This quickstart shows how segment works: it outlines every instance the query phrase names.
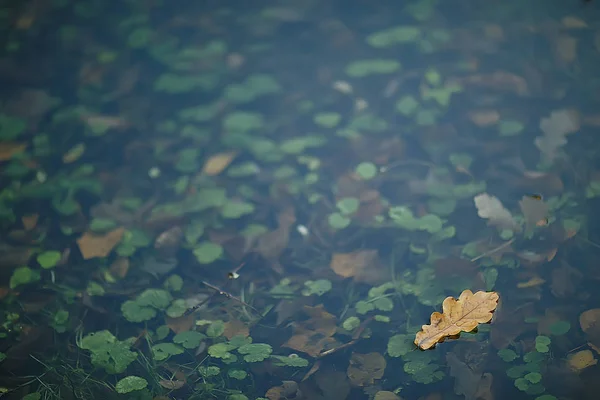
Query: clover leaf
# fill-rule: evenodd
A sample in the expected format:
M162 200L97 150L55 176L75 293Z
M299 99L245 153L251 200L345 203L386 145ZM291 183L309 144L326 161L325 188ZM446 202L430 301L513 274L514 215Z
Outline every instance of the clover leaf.
M402 334L398 334L391 337L390 338L387 345L387 350L388 354L392 357L399 357L403 356L407 354L415 348L413 341L415 335Z
M179 333L173 337L173 342L182 346L187 349L193 349L198 347L202 341L206 336L200 332L194 331L186 331Z
M160 361L165 360L171 356L181 354L184 352L183 348L172 343L160 343L152 346L152 353L155 360Z
M288 356L271 356L274 365L283 367L284 366L291 367L295 367L302 368L308 366L309 363L307 359L302 358L295 354L291 354Z

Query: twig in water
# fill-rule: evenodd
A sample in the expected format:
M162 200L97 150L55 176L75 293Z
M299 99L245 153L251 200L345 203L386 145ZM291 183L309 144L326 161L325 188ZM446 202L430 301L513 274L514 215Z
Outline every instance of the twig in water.
M476 261L484 257L490 256L491 255L507 247L515 241L515 238L512 238L512 239L495 248L484 253L470 260L472 262Z

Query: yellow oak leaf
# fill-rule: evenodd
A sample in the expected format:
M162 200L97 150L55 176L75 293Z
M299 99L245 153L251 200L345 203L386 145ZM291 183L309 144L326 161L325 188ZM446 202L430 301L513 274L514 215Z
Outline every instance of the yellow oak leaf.
M499 298L499 293L479 291L474 294L469 290L464 290L457 299L448 296L443 302L442 309L443 313L435 312L431 314L431 321L430 325L423 325L422 330L417 333L414 342L418 347L424 350L432 348L436 344L442 342L446 337L450 337L458 335L462 332L469 332L475 329L479 324L488 322L492 319L493 313L497 306Z

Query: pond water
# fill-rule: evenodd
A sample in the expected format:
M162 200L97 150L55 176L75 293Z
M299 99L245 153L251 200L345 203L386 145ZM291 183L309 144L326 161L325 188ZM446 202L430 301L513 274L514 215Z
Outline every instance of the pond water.
M0 9L2 44L0 60L0 210L1 234L0 392L8 399L64 399L399 400L597 399L600 334L599 258L600 144L598 140L600 92L600 6L594 1L483 2L464 0L252 2L232 1L177 2L130 0L113 4L98 0L6 2Z

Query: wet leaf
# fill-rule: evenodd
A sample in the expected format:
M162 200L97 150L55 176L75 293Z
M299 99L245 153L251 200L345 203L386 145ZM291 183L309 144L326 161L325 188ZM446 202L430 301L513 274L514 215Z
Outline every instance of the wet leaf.
M120 341L106 329L102 331L94 332L84 336L78 344L80 348L91 352L91 361L93 365L105 369L108 374L116 374L123 373L127 368L137 357L137 353L130 351L132 340Z
M473 370L464 362L458 359L458 357L453 353L447 353L446 359L450 368L450 375L455 378L454 392L458 395L464 395L465 400L470 400L485 399L489 398L492 381L492 377L491 374L487 373L482 374Z
M223 152L210 156L204 164L202 171L205 175L212 176L218 175L228 167L237 155L237 152Z
M128 376L120 380L119 380L115 386L116 393L124 394L143 389L147 387L148 383L145 379L137 376Z
M30 268L25 266L26 267L19 267L14 270L11 276L9 286L12 290L19 286L39 281L41 277L39 272L35 271Z
M344 229L350 225L351 221L351 219L341 213L335 212L336 213L329 214L328 217L328 223L330 227L336 230L339 230Z
M469 112L468 116L471 121L476 125L480 127L485 127L489 126L494 125L500 120L500 115L498 111L494 110L475 110L470 112Z
M324 348L334 345L337 342L332 337L335 333L337 329L337 322L335 316L329 313L321 305L316 307L304 306L302 310L310 317L308 320L297 322L294 329L294 333L283 346L298 351L303 352L313 357L317 357Z
M84 143L78 143L70 149L64 154L62 159L63 163L68 164L72 163L78 160L84 153L86 148Z
M303 283L305 287L302 291L303 296L309 296L314 295L321 296L326 293L332 289L332 285L331 281L324 279L320 279L315 281L309 280Z
M398 61L389 59L371 59L367 60L360 60L351 62L346 68L345 71L348 76L355 77L363 77L378 74L387 74L398 71L401 65Z
M215 261L220 258L223 254L223 248L219 245L215 243L205 241L200 243L194 248L193 252L198 262L202 264L209 264Z
M451 297L447 297L442 304L443 313L435 312L431 314L431 325L422 325L422 330L417 333L414 342L419 347L424 350L431 348L448 337L457 335L463 332L470 332L476 328L479 324L488 322L492 319L493 313L497 306L499 297L496 292L487 292L479 291L474 294L470 290L466 290L461 293L458 299Z
M185 353L183 348L172 343L158 343L160 344L153 345L151 349L153 356L156 361L163 361L167 359L172 356L181 354Z
M315 115L313 119L316 125L327 128L333 128L337 126L340 122L342 117L339 113L331 112L323 112Z
M412 335L406 334L398 334L391 337L390 338L387 345L387 352L390 357L401 357L405 355L414 350L414 345Z
M352 277L355 281L359 282L376 283L382 276L379 266L378 250L359 250L348 253L334 253L330 262L330 268L338 275L344 278L348 278Z
M22 143L10 142L2 142L0 145L0 161L8 161L12 159L16 155L25 151L27 144Z
M39 254L36 258L37 262L39 263L41 267L45 269L49 269L54 267L60 262L62 257L62 253L58 251L46 251Z
M265 395L267 399L272 400L280 400L295 399L299 399L303 397L297 382L293 381L289 381L283 380L281 386L276 386L272 387L267 391Z
M528 196L524 196L519 202L520 209L524 216L527 230L530 231L534 229L538 226L544 226L540 224L546 223L548 216L549 208L547 204L541 199Z
M365 180L369 180L373 178L377 175L378 171L378 169L375 164L374 164L370 162L362 162L356 167L355 172L361 179Z
M193 349L198 347L202 341L207 336L197 331L187 331L185 332L181 332L177 334L173 337L173 342L182 346L187 349Z
M246 362L258 362L262 361L266 359L270 356L272 352L272 348L270 345L262 343L252 343L250 344L246 344L238 348L237 351L244 356L243 357Z
M593 352L590 350L583 350L572 354L569 354L567 358L567 364L569 368L577 372L579 372L586 368L597 364L598 360L594 356Z
M84 259L99 258L106 257L121 241L125 232L125 228L121 227L102 235L98 235L88 232L84 233L81 237L77 239L77 243Z
M557 37L555 44L555 50L556 54L560 61L567 63L572 63L577 57L577 46L578 42L577 39L569 35L564 34Z
M366 386L374 384L376 379L382 379L386 366L386 360L380 353L374 352L364 354L353 352L350 361L347 371L347 375L353 386Z
M482 218L487 219L489 223L503 229L518 230L518 225L510 212L505 208L497 197L490 195L485 192L474 197L475 206L478 211L478 215Z

